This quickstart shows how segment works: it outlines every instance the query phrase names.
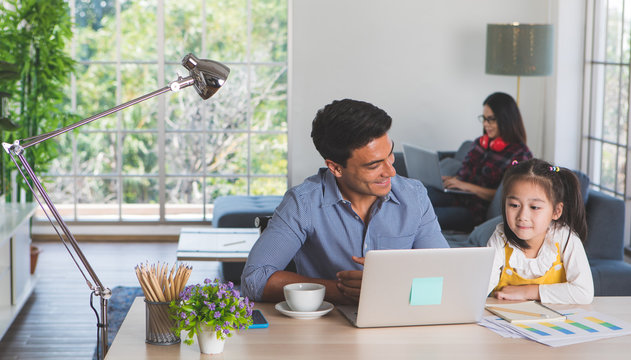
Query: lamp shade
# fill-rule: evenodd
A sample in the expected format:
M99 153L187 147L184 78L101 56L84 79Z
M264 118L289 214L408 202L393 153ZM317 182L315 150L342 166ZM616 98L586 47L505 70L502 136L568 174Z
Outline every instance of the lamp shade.
M528 24L513 23L509 24L487 24L486 57L486 74L525 76L541 76L550 75L553 69L554 37L554 30L551 24Z

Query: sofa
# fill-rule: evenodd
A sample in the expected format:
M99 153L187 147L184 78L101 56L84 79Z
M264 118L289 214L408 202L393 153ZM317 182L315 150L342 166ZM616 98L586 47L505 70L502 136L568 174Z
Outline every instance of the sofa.
M583 198L585 205L588 230L588 235L584 245L593 275L595 296L631 296L631 264L624 261L624 230L625 208L624 201L593 189L589 189L589 178L583 173L575 171L581 183ZM486 216L486 221L476 227L469 234L446 231L442 232L451 247L485 246L497 224L502 221L501 212L501 187L489 206ZM468 146L465 142L457 152L440 152L441 158L441 171L453 170L458 163L451 160L443 160L448 158L462 161L464 151ZM395 161L394 166L399 175L407 176L406 168L402 153L395 153Z

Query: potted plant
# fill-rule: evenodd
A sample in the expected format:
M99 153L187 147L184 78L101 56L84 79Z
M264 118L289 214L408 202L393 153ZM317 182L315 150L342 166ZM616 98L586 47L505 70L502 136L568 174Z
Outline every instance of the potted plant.
M180 294L180 299L171 301L170 308L172 317L176 320L175 331L176 336L180 337L182 331L188 331L187 338L183 341L190 346L193 342L193 336L197 335L200 351L207 354L214 354L223 352L224 342L227 337L231 337L236 330L243 330L252 325L252 311L254 303L249 301L248 297L241 297L238 290L234 289L233 282L221 283L218 279L212 280L206 279L203 284L199 284L187 286Z

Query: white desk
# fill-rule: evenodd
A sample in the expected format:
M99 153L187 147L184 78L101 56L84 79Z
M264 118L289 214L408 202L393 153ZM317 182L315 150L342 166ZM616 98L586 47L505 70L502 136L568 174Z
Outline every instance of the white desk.
M359 329L353 327L335 310L320 319L310 320L298 320L286 317L275 310L272 303L257 303L255 307L261 309L270 323L270 328L247 330L228 339L225 345L224 353L212 356L200 354L197 344L189 345L181 344L166 346L149 345L145 343L145 313L142 298L136 298L113 343L106 358L111 360L138 359L339 359L496 359L553 360L574 359L629 359L631 351L631 335L554 348L524 339L512 339L504 338L477 324ZM613 315L631 323L631 297L598 297L592 305L582 307ZM560 310L575 307L575 305L552 306Z
M177 261L210 261L233 262L246 262L250 250L260 235L258 228L207 228L184 227L180 233L177 250Z

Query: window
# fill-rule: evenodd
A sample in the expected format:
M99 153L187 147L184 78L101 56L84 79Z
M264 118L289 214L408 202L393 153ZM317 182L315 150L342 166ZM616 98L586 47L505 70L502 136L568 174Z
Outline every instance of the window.
M631 1L621 0L593 0L589 2L586 32L585 104L584 119L583 168L586 169L593 185L599 190L624 199L628 210L631 200L631 166L628 162L631 140L629 125L631 119L629 111L630 98L629 89L630 83ZM626 235L631 224L631 212L626 212Z
M83 119L166 86L179 75L188 76L180 61L187 53L221 62L232 68L227 82L213 98L203 101L191 87L175 93L169 92L93 122L58 138L59 154L45 178L48 182L48 190L66 220L157 221L208 221L211 217L213 200L219 196L231 194L283 194L287 187L287 0L192 0L183 2L174 0L70 0L75 26L74 36L70 51L80 64L68 92L68 108Z

